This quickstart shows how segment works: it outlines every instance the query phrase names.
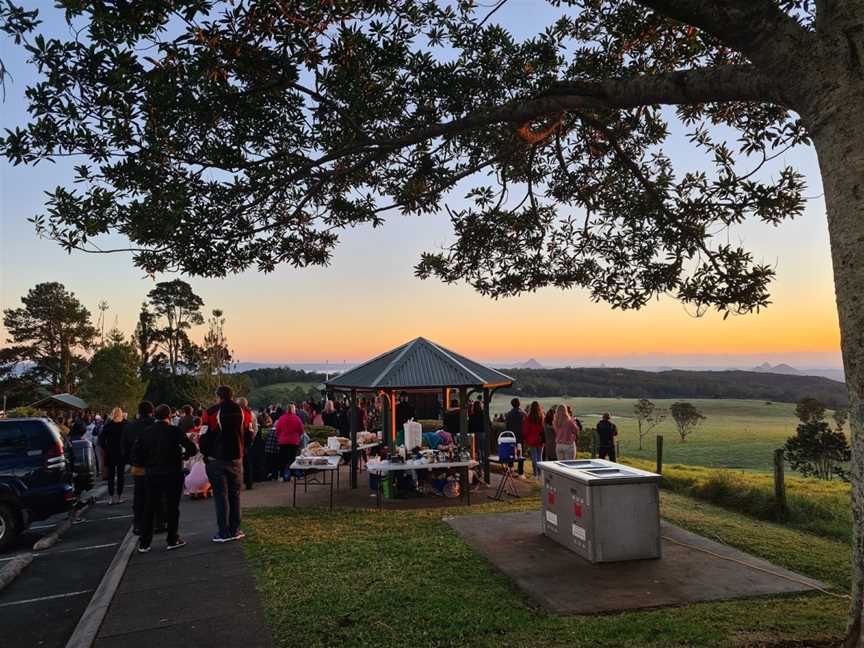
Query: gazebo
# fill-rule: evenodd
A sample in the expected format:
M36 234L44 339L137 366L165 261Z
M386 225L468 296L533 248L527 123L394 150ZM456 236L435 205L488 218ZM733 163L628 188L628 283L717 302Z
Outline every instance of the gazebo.
M39 408L40 407L45 408L52 405L57 409L70 409L83 411L87 408L87 404L83 399L68 393L62 393L60 394L54 394L30 404L29 407Z
M368 361L326 382L325 387L328 393L340 392L350 394L350 435L352 447L351 478L352 488L356 487L357 477L356 454L357 421L356 406L358 393L373 393L382 398L382 426L383 440L393 449L396 439L396 404L399 393L439 393L445 408L450 401L451 391L458 392L460 416L459 440L464 445L468 431L468 400L472 393L482 393L484 405L484 433L477 446L486 482L490 480L489 465L491 434L490 403L494 391L514 384L511 377L447 349L423 337L418 337Z

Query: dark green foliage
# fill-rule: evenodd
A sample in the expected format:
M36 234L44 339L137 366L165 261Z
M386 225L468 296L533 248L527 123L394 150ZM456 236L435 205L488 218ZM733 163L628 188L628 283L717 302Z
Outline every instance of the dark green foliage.
M844 384L826 378L739 371L671 371L653 372L613 368L563 368L559 369L508 369L502 370L516 380L511 391L518 395L539 397L550 396L572 396L669 399L674 398L710 398L766 400L794 403L806 395L814 396L831 408L842 408L848 405L848 394Z
M706 417L701 414L691 403L685 402L675 402L670 407L669 412L676 425L680 437L682 442L686 442L687 438L695 431L698 426Z
M843 430L846 417L845 413L835 414L835 428L824 420L825 407L815 399L809 398L801 401L796 409L796 413L801 422L797 427L796 435L788 439L784 447L785 457L792 469L804 475L826 480L838 478L848 482L849 476L847 465L851 459L851 450Z
M279 367L277 368L267 368L253 369L241 373L249 379L253 387L258 387L280 383L322 383L326 378L325 374L292 369L288 367Z
M8 308L3 311L3 321L9 336L8 341L10 345L0 350L0 365L5 367L11 382L10 386L27 390L26 385L46 385L53 393L74 391L86 362L84 355L95 343L97 332L91 323L89 311L81 304L75 295L58 282L45 282L37 285L21 298L23 306L19 308ZM10 370L20 363L25 363L23 375L13 376Z
M98 350L90 360L88 369L82 385L81 395L92 409L97 409L107 413L114 407L121 407L128 412L134 412L146 389L146 385L139 376L140 360L136 351L134 344L121 341Z
M276 383L271 385L267 385L250 389L249 400L251 408L262 408L272 404L279 404L286 406L292 402L298 405L305 400L313 399L317 401L321 399L321 394L316 388L314 383L299 384L289 383ZM243 373L230 376L248 381L248 375Z
M46 39L21 12L4 11L1 26L22 42L42 77L27 90L29 122L0 137L0 151L12 164L33 164L59 156L81 155L74 183L49 192L45 212L33 217L37 231L71 250L95 250L98 237L116 232L128 238L135 263L150 273L176 269L190 275L221 276L246 269L327 264L342 230L362 225L380 226L389 212L418 215L441 211L460 192L467 206L450 211L456 241L448 250L425 253L415 269L419 276L467 282L486 295L510 295L544 286L582 287L618 308L639 308L661 293L671 293L700 312L712 306L725 313L752 312L766 306L774 268L714 234L749 219L774 224L803 213L804 176L781 162L784 151L808 140L803 124L785 102L784 85L751 64L748 54L774 25L788 26L790 15L761 6L731 19L726 29L704 30L697 11L691 27L676 11L632 2L554 3L557 15L546 28L522 40L513 36L482 3L403 0L291 0L86 3L62 1L70 35ZM669 120L681 122L702 162L679 173L665 149ZM714 138L716 124L729 130L729 143Z
M166 366L172 375L176 376L183 371L195 371L200 363L201 351L188 335L192 326L204 324L204 318L200 311L203 306L203 300L194 292L189 284L179 279L167 282L160 282L148 293L149 307L152 311L152 318L145 313L147 306L142 306L142 312L139 318L139 326L143 336L147 330L145 325L149 325L150 342L156 344L159 351L152 359L151 364ZM139 347L144 345L146 338L139 340Z
M175 376L168 373L151 374L144 398L155 404L167 404L173 407L181 407L186 404L199 405L207 405L208 401L202 401L200 385L196 376L189 374L180 374Z

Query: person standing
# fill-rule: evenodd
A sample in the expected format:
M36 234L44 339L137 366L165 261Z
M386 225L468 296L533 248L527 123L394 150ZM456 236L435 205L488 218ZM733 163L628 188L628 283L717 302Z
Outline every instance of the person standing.
M286 483L290 478L290 468L297 456L301 438L305 431L303 423L296 413L296 406L292 403L286 412L276 423L275 429L279 447L279 469Z
M581 431L581 427L578 422L570 416L567 407L560 405L554 411L553 424L556 449L556 455L559 460L570 460L575 459L578 440L578 436Z
M403 429L404 423L414 418L415 418L415 408L409 401L407 392L400 392L399 401L395 409L395 422L398 438L398 434L404 434Z
M610 413L606 412L602 416L601 421L598 422L596 429L598 445L598 455L600 459L607 459L612 462L616 462L615 438L618 434L617 426L611 421Z
M521 407L521 401L517 398L511 399L511 410L505 415L505 429L514 433L517 445L524 448L523 427L526 415L524 411ZM518 461L518 475L524 478L524 461Z
M217 404L206 410L201 423L208 426L207 432L199 437L200 449L205 458L207 476L213 489L213 497L216 514L218 531L211 541L219 543L243 539L245 535L240 528L240 486L242 482L244 448L243 441L244 416L242 408L233 400L233 391L228 385L221 385L216 389Z
M182 407L182 414L177 425L183 432L188 434L195 426L195 418L193 414L193 407L187 404Z
M236 400L243 412L243 428L244 442L243 465L243 473L245 488L247 490L251 490L253 486L253 448L257 432L257 420L248 407L248 400L242 397Z
M99 446L102 451L108 483L108 491L111 505L125 502L122 496L125 478L125 462L123 446L123 436L126 423L122 409L116 406L112 411L109 420L103 425L102 430L98 437Z
M145 467L134 464L132 456L132 449L139 435L156 422L153 416L154 406L150 401L142 401L138 407L138 415L135 420L126 424L123 430L122 437L124 462L133 466L132 472L133 478L133 533L140 535L147 501L148 491L145 476ZM160 513L160 508L157 504L156 510L157 520L163 519ZM157 529L161 528L162 524L157 524Z
M532 471L535 479L539 479L540 475L539 462L542 461L542 457L544 442L544 415L542 407L537 401L533 401L530 406L529 411L523 422L523 436L528 450L532 465Z
M328 399L324 405L322 416L323 424L338 430L339 428L339 418L333 401Z
M139 434L132 448L133 465L143 466L146 470L145 481L148 492L147 501L138 546L138 553L150 552L156 514L156 503L163 502L165 507L164 514L167 527L167 549L172 550L185 546L185 542L179 534L179 505L184 484L183 461L197 454L197 449L180 428L170 423L171 417L171 408L164 404L157 407L154 416L157 421Z
M304 400L298 408L293 402L291 405L295 405L295 413L301 420L305 425L310 423L310 418L306 408L307 408L307 404Z
M559 406L552 406L546 413L544 420L544 444L543 457L545 461L553 461L557 459L554 425L554 416Z

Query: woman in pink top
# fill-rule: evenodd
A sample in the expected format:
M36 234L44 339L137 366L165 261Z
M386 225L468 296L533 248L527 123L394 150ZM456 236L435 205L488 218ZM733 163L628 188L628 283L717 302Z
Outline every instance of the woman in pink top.
M290 481L290 468L297 456L301 437L304 432L304 426L302 421L296 413L296 406L291 404L287 412L280 417L274 426L279 448L278 465L283 477L283 481Z
M578 424L570 415L565 405L560 405L556 408L553 420L553 426L555 434L556 452L558 460L575 459L578 436L581 430Z

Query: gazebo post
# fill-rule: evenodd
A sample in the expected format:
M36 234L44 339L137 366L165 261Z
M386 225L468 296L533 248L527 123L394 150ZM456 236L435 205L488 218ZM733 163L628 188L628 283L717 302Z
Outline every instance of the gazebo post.
M491 478L490 458L491 450L491 439L493 431L491 416L491 390L484 387L483 392L484 430L484 438L478 447L482 447L483 454L482 461L484 478L487 485L490 484Z
M350 476L350 486L353 490L357 488L357 432L358 425L357 390L353 388L350 392L350 412L349 416L350 426L351 455Z
M397 398L395 390L390 390L389 393L390 408L389 435L388 444L391 455L395 453L397 433L396 426L396 416Z
M459 387L459 402L460 406L459 419L459 431L460 441L459 445L463 448L467 446L468 423L467 408L467 387Z

